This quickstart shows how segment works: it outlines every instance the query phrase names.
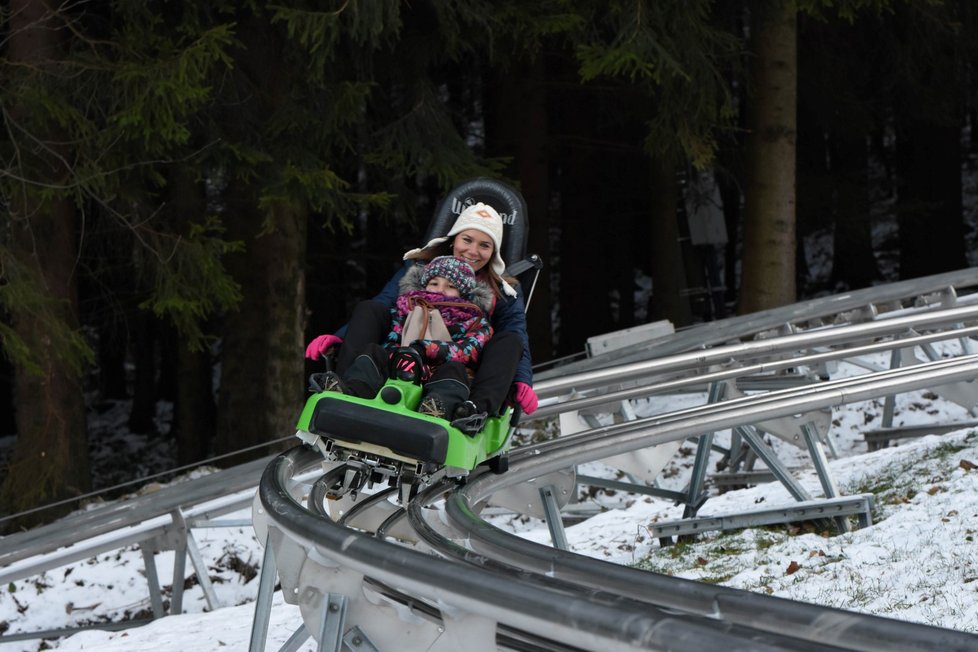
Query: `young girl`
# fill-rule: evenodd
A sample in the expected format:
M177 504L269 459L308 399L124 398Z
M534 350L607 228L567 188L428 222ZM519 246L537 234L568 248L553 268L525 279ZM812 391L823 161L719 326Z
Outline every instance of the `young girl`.
M450 418L458 406L468 398L470 382L484 345L494 333L486 315L492 304L491 290L476 282L473 267L463 260L449 256L440 256L423 267L417 266L409 269L400 282L400 293L391 309L391 328L383 345L368 343L343 373L327 372L323 388L366 398L373 398L390 375L390 353L400 347L411 347L418 351L424 361L421 377L424 387L418 411L441 418Z

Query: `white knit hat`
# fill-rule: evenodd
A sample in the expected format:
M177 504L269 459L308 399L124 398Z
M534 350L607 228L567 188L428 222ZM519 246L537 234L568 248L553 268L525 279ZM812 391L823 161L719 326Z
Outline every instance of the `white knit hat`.
M494 247L493 256L491 262L491 268L500 278L505 271L506 266L501 256L501 247L503 236L503 222L498 212L492 207L484 203L480 202L467 207L463 210L446 236L434 238L423 247L411 250L404 254L403 260L416 259L420 253L425 250L443 243L451 237L463 231L473 229L486 234L492 239ZM508 296L516 296L515 290L506 282L502 280L503 290Z

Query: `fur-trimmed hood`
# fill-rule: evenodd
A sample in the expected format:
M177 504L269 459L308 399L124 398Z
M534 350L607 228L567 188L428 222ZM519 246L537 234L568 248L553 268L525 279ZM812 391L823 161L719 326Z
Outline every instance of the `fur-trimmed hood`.
M476 286L469 296L461 298L472 303L477 306L488 316L493 308L494 302L494 296L491 288L483 281L477 279ZM413 265L407 271L399 283L399 293L403 294L410 291L421 291L425 289L421 284L421 276L424 269L424 265Z

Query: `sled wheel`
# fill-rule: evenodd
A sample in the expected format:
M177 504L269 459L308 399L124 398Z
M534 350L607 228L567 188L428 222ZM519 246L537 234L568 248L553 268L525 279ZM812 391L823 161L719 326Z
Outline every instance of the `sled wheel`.
M506 472L509 467L509 458L508 453L501 453L501 454L488 460L488 467L493 473L498 475Z

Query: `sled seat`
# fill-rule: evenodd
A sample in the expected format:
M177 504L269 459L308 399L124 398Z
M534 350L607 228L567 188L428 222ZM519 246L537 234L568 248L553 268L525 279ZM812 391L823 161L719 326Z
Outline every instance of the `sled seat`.
M324 396L317 402L311 422L313 432L318 435L351 443L361 443L383 446L400 455L423 462L444 465L449 445L449 434L445 427L425 418L383 410L354 398L340 396Z

